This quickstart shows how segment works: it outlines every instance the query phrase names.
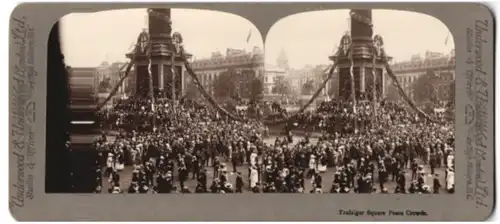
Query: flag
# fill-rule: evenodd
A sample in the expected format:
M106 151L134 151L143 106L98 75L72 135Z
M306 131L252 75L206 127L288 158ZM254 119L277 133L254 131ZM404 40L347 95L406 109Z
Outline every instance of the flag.
M246 40L247 44L248 43L251 37L252 32L251 31L250 29L247 37Z

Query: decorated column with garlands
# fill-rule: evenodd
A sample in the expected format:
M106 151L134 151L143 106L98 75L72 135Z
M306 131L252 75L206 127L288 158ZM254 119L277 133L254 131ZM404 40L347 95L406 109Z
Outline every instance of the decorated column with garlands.
M133 58L136 66L136 95L146 97L153 91L156 96L162 96L171 99L178 99L184 94L184 80L183 76L184 72L183 60L177 52L182 42L182 36L178 33L172 34L171 8L152 8L147 9L148 17L148 30L143 32L139 40L139 48L126 56ZM185 53L185 57L189 58L192 56Z
M381 54L383 46L383 41L381 36L373 34L372 13L372 9L352 9L350 13L351 31L344 34L341 39L340 50L336 55L330 56L330 59L336 61L338 64L339 78L338 76L339 86L339 93L338 95L341 100L351 100L356 102L366 100L375 100L383 98L383 84L384 86L383 72L384 64L382 60Z

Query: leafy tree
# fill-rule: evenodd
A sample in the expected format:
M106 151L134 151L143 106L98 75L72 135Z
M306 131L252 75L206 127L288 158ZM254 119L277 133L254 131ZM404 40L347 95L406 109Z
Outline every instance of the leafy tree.
M98 86L98 92L101 93L105 93L110 91L111 87L111 81L110 77L107 77L101 81Z
M308 80L307 82L303 84L302 89L302 91L301 91L303 95L309 95L313 93L314 89L314 81L312 80Z
M261 79L257 78L254 78L251 83L250 96L250 100L253 101L260 101L263 97L263 87L264 87Z
M246 69L236 74L235 80L237 80L237 95L235 95L235 99L248 98L246 99L251 98L251 94L252 82L256 77L256 75L254 71L250 69Z
M186 90L185 97L190 100L194 100L201 96L198 89L196 85L193 81L188 81L186 85Z
M449 95L450 100L449 98L450 103L454 104L455 102L455 80L451 81L448 88L450 89L448 90L450 94L449 93L450 97Z
M388 88L387 86L387 91L385 99L389 101L399 101L401 98L400 94L398 90L393 84L389 84Z
M437 90L436 85L435 85L438 80L438 77L433 70L428 70L426 74L423 74L418 77L412 85L411 87L413 91L413 93L414 99L416 103L422 103L428 101L435 101L437 96Z
M220 98L229 98L236 95L237 89L236 83L237 85L236 72L232 69L228 69L228 70L220 74L215 80L213 84L214 93L215 97Z

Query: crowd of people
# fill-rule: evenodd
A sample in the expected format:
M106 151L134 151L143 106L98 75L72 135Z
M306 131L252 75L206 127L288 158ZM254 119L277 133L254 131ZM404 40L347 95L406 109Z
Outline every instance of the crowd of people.
M186 100L173 103L165 99L156 99L154 103L147 99L129 99L118 102L112 109L102 112L103 128L107 131L95 143L100 155L100 168L97 172L103 173L102 178L97 180L99 185L96 192L102 192L106 184L108 193L191 193L239 193L243 192L318 193L326 192L335 193L429 193L454 192L454 123L435 124L417 116L408 109L389 102L380 102L374 115L371 102L343 103L333 101L323 103L313 112L305 113L289 123L296 126L307 125L318 126L322 131L320 137L312 137L308 134L297 143L290 131L284 137L277 137L272 145L266 136L268 129L258 119L232 120L216 112L209 106ZM122 175L131 175L130 182L123 186ZM190 187L187 182L195 182L195 188ZM122 171L128 168L133 170L130 174ZM272 106L282 114L281 107ZM439 174L438 169L445 170L444 174ZM241 110L238 116L246 116ZM331 178L331 183L322 180Z

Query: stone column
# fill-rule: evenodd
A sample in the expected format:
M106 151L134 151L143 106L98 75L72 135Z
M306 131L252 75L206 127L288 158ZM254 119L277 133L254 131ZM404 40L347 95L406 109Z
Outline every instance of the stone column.
M184 75L186 71L185 67L181 64L181 75L180 73L181 77L181 94L184 95L186 90L185 81L185 75Z
M365 93L365 74L366 76L365 71L366 68L363 64L360 68L360 92Z
M162 90L163 91L165 86L164 83L164 65L165 64L161 63L159 64L158 65L158 72L159 80L158 78L159 82L159 90Z
M386 75L384 71L382 69L382 81L381 79L382 85L382 96L380 97L384 98L386 95Z

